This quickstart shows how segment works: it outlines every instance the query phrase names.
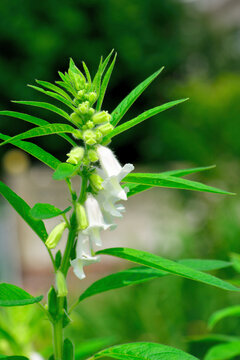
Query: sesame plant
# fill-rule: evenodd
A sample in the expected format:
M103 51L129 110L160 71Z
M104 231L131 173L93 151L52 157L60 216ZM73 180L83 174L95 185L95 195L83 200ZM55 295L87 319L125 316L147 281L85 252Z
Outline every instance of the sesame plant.
M46 102L30 101L17 101L15 103L43 108L55 114L52 122L24 113L12 111L0 111L1 115L23 120L36 126L31 129L12 137L0 133L1 146L9 143L25 151L42 162L53 170L53 180L64 181L69 190L70 206L65 209L59 209L52 204L38 203L31 207L4 183L0 181L0 192L38 236L51 259L55 280L48 292L45 303L42 296L32 296L24 290L12 284L4 283L0 284L0 306L21 306L38 303L52 327L53 343L51 359L60 360L75 360L74 347L72 340L64 337L64 329L71 324L71 312L84 301L96 294L166 276L179 276L230 291L240 291L236 286L212 275L208 271L230 266L230 262L218 260L200 260L189 259L174 261L143 251L130 248L102 248L102 232L115 229L115 218L121 218L124 213L124 202L133 196L154 187L182 189L220 194L232 194L198 182L185 179L186 175L206 170L212 167L203 167L157 173L135 173L133 165L129 163L122 166L111 149L111 139L157 114L187 100L183 99L169 102L152 108L131 119L120 122L134 102L161 72L163 67L141 83L110 113L102 107L105 94L116 58L112 51L105 60L101 59L96 74L92 78L85 62L81 71L71 58L68 71L64 73L59 72L60 80L54 84L46 81L36 81L38 86L30 86L35 90L61 103L61 107ZM114 345L94 353L90 345L87 356L92 360L101 358L154 360L158 359L193 360L197 358L179 349L156 343L139 342ZM71 266L79 281L85 278L85 267L100 261L104 261L104 256L112 256L127 260L138 265L126 270L111 274L94 282L71 304L68 300L68 273ZM64 162L60 162L56 157L28 140L29 139L54 134L61 136L69 143L69 149ZM43 221L55 217L59 217L59 224L48 234ZM54 251L61 240L63 233L68 233L64 251ZM28 359L17 354L13 356L1 356L5 359ZM78 179L79 186L75 188L72 183L73 176ZM62 119L55 123L56 114Z

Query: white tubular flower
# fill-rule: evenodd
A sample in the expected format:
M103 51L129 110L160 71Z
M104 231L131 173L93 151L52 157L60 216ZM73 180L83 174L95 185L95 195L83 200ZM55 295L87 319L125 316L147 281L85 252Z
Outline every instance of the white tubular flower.
M103 175L104 181L102 185L104 189L114 197L119 198L117 199L127 200L126 192L121 188L120 181L135 168L132 164L126 164L122 167L117 159L113 153L109 148L100 145L97 147L97 151L99 158L100 163L103 171L104 172L99 175Z
M83 279L86 277L83 268L83 267L97 262L101 259L97 256L92 256L88 236L87 236L80 232L78 236L77 247L77 258L71 261L71 265L73 266L73 270L75 274L79 279Z
M91 244L94 242L97 246L101 246L102 244L100 236L100 230L106 230L112 225L104 223L104 218L97 200L96 200L92 194L88 194L87 199L85 203L85 206L87 213L89 225L87 229L82 232L90 237Z
M122 213L125 209L123 205L117 204L115 203L120 200L119 199L118 197L114 197L105 190L101 190L103 191L99 191L97 195L97 199L99 202L101 209L105 212L109 213L111 216L116 217L122 217ZM124 189L123 190L126 194L126 190Z

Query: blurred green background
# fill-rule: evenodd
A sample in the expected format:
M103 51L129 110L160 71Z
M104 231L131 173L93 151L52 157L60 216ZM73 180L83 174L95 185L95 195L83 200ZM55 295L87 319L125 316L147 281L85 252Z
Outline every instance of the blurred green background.
M0 0L0 108L23 111L51 120L53 115L34 109L10 104L9 99L24 100L46 100L40 95L24 85L33 83L35 79L53 81L58 80L57 70L66 71L71 56L79 66L83 59L92 72L96 71L100 56L105 56L114 48L118 53L118 59L104 103L104 108L110 111L140 82L164 64L165 70L127 114L125 120L163 102L186 97L191 98L188 102L148 120L143 124L114 139L113 146L122 162L131 162L160 171L178 166L198 166L216 164L218 169L196 178L239 193L240 121L240 64L240 19L239 2L230 0L213 1L133 0L52 0L37 2L26 0ZM114 336L120 341L149 340L186 348L186 336L207 332L206 321L211 312L226 305L239 303L240 297L180 279L163 280L122 290L86 301L75 315L76 320L71 331L76 343L82 339ZM231 251L240 252L240 206L238 197L230 198L196 195L181 192L177 199L180 212L194 208L194 217L198 219L198 206L206 207L204 221L188 236L182 238L183 246L181 257L217 258L226 259ZM56 137L39 138L36 142L63 160L68 149L67 144ZM1 132L12 135L27 129L31 126L11 118L1 117ZM40 350L49 331L43 319L43 328L31 325L34 330L33 341L36 349ZM240 321L225 323L216 330L239 335ZM0 331L0 351L9 352L13 347ZM1 327L6 328L6 316L12 319L18 318L18 313L11 310L2 315ZM230 270L219 273L225 278L232 278L235 274ZM20 342L22 347L31 342L29 334ZM203 351L203 347L191 346L192 352ZM25 309L25 320L31 310ZM9 147L0 150L2 155Z

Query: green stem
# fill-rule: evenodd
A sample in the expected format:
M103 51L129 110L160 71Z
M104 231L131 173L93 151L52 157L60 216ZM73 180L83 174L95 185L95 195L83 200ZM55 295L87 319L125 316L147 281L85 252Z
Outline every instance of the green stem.
M83 204L85 201L87 186L88 182L88 178L87 176L83 176L82 174L82 179L81 190L80 195L78 201L79 203Z
M65 277L67 274L67 273L69 266L69 262L71 253L74 243L77 232L77 228L76 217L75 212L74 212L71 217L70 222L70 228L66 247L62 261L61 270Z
M64 360L62 359L63 341L63 333L62 322L62 318L59 319L59 320L54 323L53 324L53 336L54 354L54 360Z

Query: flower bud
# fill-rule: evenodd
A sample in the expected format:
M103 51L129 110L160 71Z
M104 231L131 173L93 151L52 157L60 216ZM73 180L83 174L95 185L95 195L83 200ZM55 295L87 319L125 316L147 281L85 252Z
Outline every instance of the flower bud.
M97 142L100 142L101 141L103 136L100 130L96 129L95 132L95 134Z
M92 187L95 192L97 192L101 190L103 190L103 188L102 184L103 180L97 173L92 173L94 174L91 174L89 178L91 187Z
M87 154L88 158L91 162L95 162L98 161L99 158L97 152L95 150L91 149L89 150L88 150Z
M78 139L82 139L83 137L82 131L80 130L76 130L78 129L74 130L72 134L74 138Z
M104 136L110 133L114 128L114 126L112 124L108 123L101 125L98 127L98 129L102 134Z
M93 131L89 129L89 130L84 131L83 136L83 138L86 144L91 145L95 145L97 142L96 136L94 131Z
M88 221L84 206L78 203L77 202L76 209L76 215L78 226L78 231L86 229L88 226Z
M89 103L94 103L97 99L97 93L95 92L90 92L88 95L88 100L91 102Z
M59 297L63 297L67 296L68 292L66 282L66 280L63 274L59 269L56 274L56 284L58 292L57 295Z
M99 112L93 115L92 120L95 124L101 124L107 122L109 122L111 119L111 115L106 111L102 111L100 112Z
M76 89L79 90L85 87L85 82L86 82L84 77L83 76L83 75L78 74L69 69L69 71L68 72L71 80Z
M51 232L48 237L45 244L50 249L51 249L55 248L61 239L62 236L65 229L66 229L67 225L65 222L61 222L63 223L58 224Z
M78 108L79 112L84 115L88 113L89 109L89 102L87 101L82 103L78 106Z
M92 129L94 127L94 123L90 120L89 121L88 120L86 124L88 128L88 129Z
M88 115L91 116L95 113L95 109L91 107L88 112Z
M70 163L71 164L76 165L80 164L82 159L83 159L84 153L84 148L82 147L76 147L72 149L67 155L69 157L66 162Z
M71 119L75 124L79 126L79 125L83 124L83 122L79 115L77 113L73 112L70 116Z
M81 99L85 97L85 90L79 90L78 93L78 97Z

